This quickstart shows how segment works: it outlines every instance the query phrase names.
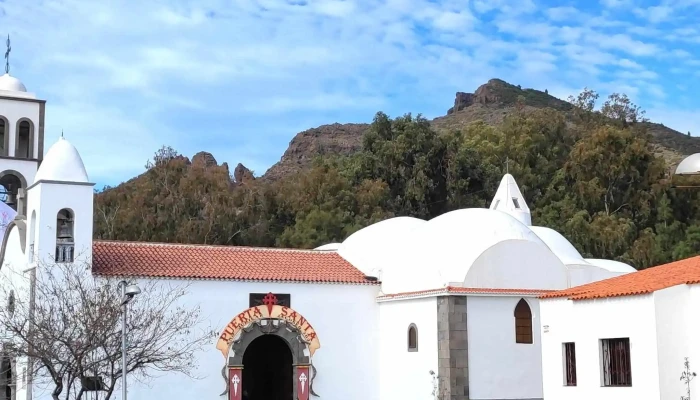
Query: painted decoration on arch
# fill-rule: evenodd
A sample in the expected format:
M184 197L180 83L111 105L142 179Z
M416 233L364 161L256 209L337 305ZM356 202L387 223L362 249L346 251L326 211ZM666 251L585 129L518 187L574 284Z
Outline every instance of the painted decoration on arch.
M18 212L12 208L2 201L0 201L0 238L4 237L6 231L8 226L15 218Z
M309 368L308 366L297 366L297 377L296 375L297 383L297 400L308 400L309 398L310 389Z
M285 321L298 329L304 341L308 343L310 355L313 356L314 352L320 347L320 342L314 329L310 323L301 314L289 307L277 305L275 296L270 292L264 299L265 304L263 305L252 307L240 313L229 322L222 332L217 342L216 348L223 354L225 359L228 355L230 347L234 339L242 329L252 323L266 319L277 319Z
M238 368L229 368L229 400L242 400L242 369Z

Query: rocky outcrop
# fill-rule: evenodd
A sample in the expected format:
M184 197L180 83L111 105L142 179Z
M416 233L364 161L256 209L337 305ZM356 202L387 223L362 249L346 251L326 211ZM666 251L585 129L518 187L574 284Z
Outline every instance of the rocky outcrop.
M196 164L203 163L206 167L219 166L216 160L212 154L207 152L202 151L195 154L192 158L192 164Z
M461 92L457 92L455 97L454 106L447 111L448 116L454 112L459 111L470 106L474 103L474 94L470 93Z
M246 167L243 164L239 163L234 170L234 177L235 183L240 184L244 184L252 181L256 179L255 178L252 172Z
M315 157L321 155L346 155L354 153L360 150L362 145L362 137L369 124L343 124L335 123L328 125L324 125L298 133L292 140L279 162L274 165L263 175L263 179L277 180L284 176L291 174L310 165Z

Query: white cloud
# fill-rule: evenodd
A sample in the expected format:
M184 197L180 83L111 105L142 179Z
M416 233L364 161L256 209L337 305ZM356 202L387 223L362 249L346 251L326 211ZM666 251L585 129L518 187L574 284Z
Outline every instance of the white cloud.
M646 8L638 8L634 9L634 13L639 16L647 20L653 24L657 24L664 21L668 20L671 16L673 12L672 8L668 6L663 5L661 6L654 6Z
M608 8L617 8L627 6L631 3L631 0L600 0L600 4Z
M565 97L587 86L603 92L613 90L671 99L675 84L664 85L665 76L674 71L692 74L697 69L691 62L679 62L667 67L651 65L669 55L680 59L696 53L684 45L700 35L690 22L674 24L675 32L663 31L662 17L664 3L644 10L644 17L660 23L653 27L631 23L621 11L630 6L625 0L605 0L601 4L611 10L580 10L566 2L548 9L540 0L323 0L308 1L256 0L152 0L135 7L133 1L45 0L0 0L0 32L9 31L13 39L13 71L33 91L47 98L47 143L59 135L61 127L85 156L88 171L112 183L132 176L161 144L170 144L189 156L200 150L218 151L217 159L234 165L243 159L259 172L276 161L296 131L325 123L369 120L380 109L394 115L410 111L431 116L443 115L456 91L470 91L494 76ZM679 41L670 47L658 38ZM688 83L688 94L698 89Z
M568 20L575 19L581 15L580 11L574 7L570 6L561 6L547 9L545 13L551 20L556 21L564 21Z
M634 61L627 59L621 59L616 63L620 66L624 68L634 69L639 70L644 69L644 67L638 63Z

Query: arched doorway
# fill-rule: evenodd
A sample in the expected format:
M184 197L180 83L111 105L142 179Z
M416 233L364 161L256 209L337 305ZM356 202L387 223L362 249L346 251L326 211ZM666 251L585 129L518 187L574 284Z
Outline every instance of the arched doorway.
M290 307L277 305L275 294L268 293L265 304L251 307L243 311L233 318L222 331L217 342L216 347L226 359L227 363L222 369L222 377L226 383L226 389L221 395L229 394L229 400L308 400L310 395L320 397L314 392L313 383L317 372L311 360L316 349L320 348L320 343L315 330L306 318Z
M243 382L245 382L242 400L292 400L294 392L293 381L293 361L291 351L285 340L276 335L262 335L253 340L244 351L243 358Z

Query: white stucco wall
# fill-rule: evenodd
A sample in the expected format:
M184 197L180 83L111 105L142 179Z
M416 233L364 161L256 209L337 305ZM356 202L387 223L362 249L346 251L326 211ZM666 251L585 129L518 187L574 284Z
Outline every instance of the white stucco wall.
M514 310L521 297L511 296L468 296L467 301L469 371L469 390L471 399L542 399L542 381L538 299L534 298L526 298L533 314L533 344L518 344L515 340L515 327ZM556 396L549 399L558 399Z
M53 263L56 251L56 241L57 215L60 210L66 208L73 212L74 221L75 259L76 263L90 262L92 255L93 211L93 199L94 195L93 186L76 184L39 182L38 184L31 186L27 193L28 204L27 208L28 248L34 243L35 254L34 262L49 265ZM32 228L32 219L35 212L36 222L34 230Z
M389 301L379 303L380 326L378 347L379 353L380 381L379 398L383 400L432 400L433 383L429 371L433 370L437 375L438 369L437 301L435 296L430 298ZM415 324L417 328L418 352L408 352L408 329L411 323Z
M684 358L688 356L691 363L691 370L695 371L700 364L700 358L698 358L697 333L697 307L694 307L693 296L698 294L694 286L678 285L654 293L656 316L656 324L657 344L659 363L659 374L660 400L674 400L686 395L686 388L679 378L684 369ZM696 382L691 382L691 389L697 387Z
M192 284L188 298L189 304L200 304L203 317L208 316L213 327L219 331L240 312L249 307L249 293L291 293L291 307L308 319L318 334L321 346L312 358L318 374L314 382L314 389L323 399L344 400L368 399L373 400L379 399L378 342L379 330L376 297L378 288L373 286L289 284L285 283L251 283L227 281L197 281ZM129 380L129 400L150 400L157 398L177 400L206 399L218 399L226 384L221 376L221 370L226 361L215 347L216 339L212 339L211 345L196 355L196 362L199 366L195 372L201 379L191 379L176 373L162 374L147 384ZM36 387L34 395L35 400L48 399L49 393ZM118 391L113 398L120 398L122 392Z
M15 298L18 303L26 304L29 298L30 283L30 271L26 271L26 257L21 247L19 230L16 226L11 228L7 242L7 246L0 270L0 299L0 306L5 307L8 303L10 291L14 292ZM21 400L26 398L27 387L23 380L23 374L26 363L24 358L17 359L16 372L17 376L16 383L17 390L16 399Z
M542 330L542 363L544 398L549 399L584 400L627 400L660 399L658 372L660 366L657 354L657 336L654 295L643 295L594 300L572 301L565 299L546 299L540 301L541 325L549 327ZM600 339L626 337L630 339L632 387L602 387L601 380ZM577 387L564 387L564 375L563 346L564 342L575 342L576 355ZM681 371L676 367L678 378Z

